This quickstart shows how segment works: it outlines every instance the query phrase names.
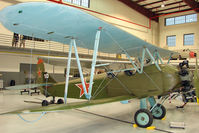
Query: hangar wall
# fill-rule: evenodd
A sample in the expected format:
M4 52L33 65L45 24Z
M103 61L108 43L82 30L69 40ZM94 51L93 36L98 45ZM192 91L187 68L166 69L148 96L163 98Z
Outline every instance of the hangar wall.
M7 53L0 53L0 63L1 61L0 71L2 71L7 72L5 71L14 72L20 72L20 63L29 64L36 64L38 60L37 61L38 55L32 55L32 59L31 60L31 55L23 54L19 53L21 54ZM54 67L53 69L53 65L51 65L45 64L45 69L48 71L46 72L53 73L63 74L64 72L64 67L58 66L54 66Z
M13 33L5 28L1 23L0 26L0 33L10 35L14 34ZM13 5L14 4L4 1L0 1L0 10L7 6ZM0 43L0 45L1 45L1 44Z
M16 84L24 84L25 82L25 77L26 79L28 75L29 77L29 70L26 74L22 71L20 71L20 64L33 64L33 65L37 63L37 59L38 55L33 55L31 61L31 55L27 54L18 53L1 53L0 51L0 63L1 61L0 69L0 73L3 74L4 86L9 86L9 84L11 80L15 80ZM63 72L64 74L64 67L54 66L54 69L52 65L45 64L45 68L49 74L53 75L55 77L56 81L63 82L65 78L64 77ZM32 75L32 79L34 76L35 75Z
M103 13L116 17L129 21L130 21L136 24L134 24L129 23L116 19L108 17L103 15L99 15L95 13L90 13L93 15L114 25L136 36L146 41L155 45L158 45L159 40L158 29L158 23L152 21L152 30L148 29L149 25L149 18L146 17L134 10L127 6L121 2L116 0L90 0L90 9L98 12ZM136 25L137 24L147 26L145 27L140 26Z
M195 13L197 12L191 11L187 11L189 12L179 13L162 17L159 18L159 37L160 43L159 41L160 47L164 48L168 48L169 50L173 50L182 51L184 49L198 49L199 47L199 16L198 14L197 21L197 22L188 23L172 25L168 26L165 26L165 18L168 18L178 16L186 15ZM189 33L194 33L194 45L184 46L183 43L184 42L183 39L184 34L191 34ZM174 46L168 47L166 41L166 36L176 35L176 46Z

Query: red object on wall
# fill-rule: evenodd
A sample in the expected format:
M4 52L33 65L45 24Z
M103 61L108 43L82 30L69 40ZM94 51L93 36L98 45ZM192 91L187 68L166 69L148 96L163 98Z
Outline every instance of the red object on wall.
M196 53L191 51L189 54L190 58L195 58L196 57Z

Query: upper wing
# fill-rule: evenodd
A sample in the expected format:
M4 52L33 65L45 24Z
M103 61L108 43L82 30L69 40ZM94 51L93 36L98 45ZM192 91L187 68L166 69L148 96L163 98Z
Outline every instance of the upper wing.
M134 57L139 56L140 50L144 47L146 47L152 52L156 50L160 53L162 57L169 56L169 54L174 52L157 47L142 40L133 35L126 32L87 13L75 8L63 5L53 3L37 2L30 2L28 3L23 3L12 6L7 7L3 9L0 13L0 20L3 25L10 30L17 33L21 34L54 41L66 44L69 44L71 37L76 38L77 44L80 47L91 49L93 49L96 32L99 27L103 28L101 35L101 38L99 48L99 52L112 53L123 53L123 50L127 51L129 55Z

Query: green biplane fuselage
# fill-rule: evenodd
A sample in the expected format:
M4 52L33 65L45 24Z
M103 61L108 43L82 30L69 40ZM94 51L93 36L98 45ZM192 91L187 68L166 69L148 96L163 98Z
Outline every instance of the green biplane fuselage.
M111 76L111 77L106 75L108 74L105 73L97 75L95 75L93 87L92 92L92 99L96 99L113 97L122 96L131 96L139 98L142 98L150 96L155 96L168 94L168 92L170 92L178 88L179 88L181 81L176 67L169 65L160 65L162 71L158 70L155 65L150 65L145 67L144 66L144 71L142 74L136 73L131 75L127 74L124 72L117 73ZM53 86L47 88L47 95L49 96L60 97L64 97L65 86L65 82L61 83L57 83L50 77L48 80L48 82L54 83ZM70 80L68 89L68 93L67 97L70 98L80 98L80 94L80 89L75 85L81 83L81 81L78 77L78 79ZM44 71L44 67L43 63L39 64L37 69L39 70L43 69L43 73ZM45 82L45 80L42 73L41 78L38 78L37 82ZM40 87L41 92L45 95L45 87L41 88ZM82 96L81 98L85 100L85 96ZM85 81L89 83L89 80Z

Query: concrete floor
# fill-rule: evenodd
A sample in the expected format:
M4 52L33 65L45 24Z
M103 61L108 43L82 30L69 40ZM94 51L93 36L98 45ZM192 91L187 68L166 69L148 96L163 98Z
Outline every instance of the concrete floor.
M120 132L129 133L135 132L138 133L165 133L158 130L148 130L140 128L133 128L131 124L109 119L91 114L90 114L73 109L61 112L57 112L49 113L45 114L40 120L34 123L28 123L20 119L18 115L12 114L0 115L0 131L3 133L51 133L86 133L84 132L93 133L122 133ZM175 133L198 133L199 119L199 106L195 103L191 103L186 106L185 109L176 109L175 105L179 105L183 104L179 101L173 100L170 104L168 100L164 103L167 110L166 120L154 120L153 124L156 128ZM133 122L133 117L135 113L139 106L139 100L134 99L128 104L122 104L119 102L105 104L81 108L82 110L122 120ZM24 100L37 101L41 101L38 99L45 99L45 97L41 95L37 95L31 96L25 94L21 96L18 91L0 91L0 114L7 112L25 108L30 107L38 107L42 105L31 103L25 103ZM173 129L169 128L169 122L185 122L187 128L183 129ZM21 114L24 118L31 121L37 119L41 114ZM75 99L69 99L69 102L75 102Z

